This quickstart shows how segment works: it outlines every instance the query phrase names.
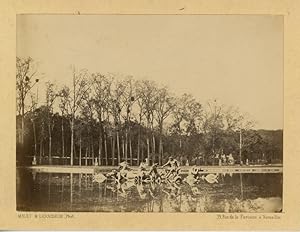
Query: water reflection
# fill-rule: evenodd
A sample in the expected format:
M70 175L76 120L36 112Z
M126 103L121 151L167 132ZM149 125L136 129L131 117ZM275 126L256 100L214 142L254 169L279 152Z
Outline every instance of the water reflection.
M117 184L112 181L106 180L102 183L93 182L92 174L76 174L34 173L24 170L18 170L17 175L17 209L27 211L84 211L107 212L216 212L279 212L282 208L282 174L244 174L222 175L217 176L218 181L211 184L204 180L201 180L195 184L189 184L185 183L179 184L167 182L162 184L156 184L152 183L146 184L135 184L133 180Z

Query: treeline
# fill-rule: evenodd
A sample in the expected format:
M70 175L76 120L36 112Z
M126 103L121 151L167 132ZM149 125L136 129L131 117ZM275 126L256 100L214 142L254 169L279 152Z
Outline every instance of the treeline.
M232 154L237 163L249 161L250 162L280 162L282 158L282 131L257 131L252 129L254 124L247 116L234 107L221 105L215 100L203 104L189 94L178 96L169 91L167 87L148 80L136 80L132 77L119 78L111 75L105 75L98 73L90 73L86 70L72 70L72 82L70 86L59 87L50 82L46 82L45 93L39 93L41 99L45 99L44 103L39 102L38 97L33 90L39 81L33 60L29 58L17 58L17 151L17 160L20 165L28 164L35 158L38 164L99 165L116 165L125 159L132 165L137 165L146 158L152 163L156 162L162 164L171 154L183 163L196 164L216 164L216 156L224 154Z

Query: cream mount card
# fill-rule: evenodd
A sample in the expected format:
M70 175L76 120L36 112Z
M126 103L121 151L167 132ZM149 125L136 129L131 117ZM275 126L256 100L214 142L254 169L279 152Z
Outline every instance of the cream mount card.
M295 1L180 1L176 2L118 1L105 2L63 1L12 1L3 4L1 17L2 89L1 180L1 229L128 229L192 230L215 229L256 230L299 229L299 196L298 138L299 70L299 3Z

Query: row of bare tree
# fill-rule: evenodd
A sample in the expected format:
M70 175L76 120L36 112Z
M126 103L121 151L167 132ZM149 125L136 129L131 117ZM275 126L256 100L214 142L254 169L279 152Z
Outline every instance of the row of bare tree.
M237 148L240 161L242 159L242 149L252 143L257 143L257 138L247 143L247 137L243 138L249 131L253 125L253 121L249 120L235 108L222 106L215 100L202 104L190 94L184 94L178 97L169 91L167 87L148 80L136 80L131 77L120 78L110 75L103 75L99 73L90 73L86 70L76 70L72 67L72 81L70 86L59 88L50 82L46 82L46 90L42 98L46 102L40 103L37 94L33 93L34 86L39 82L32 58L17 58L17 115L18 123L17 134L21 152L26 153L24 136L28 135L28 141L33 141L33 157L39 157L40 164L46 149L49 164L52 164L52 156L69 157L68 165L81 164L83 158L87 164L88 156L92 164L107 165L115 165L123 160L127 160L132 164L139 164L140 160L145 158L161 164L168 154L186 156L188 152L197 157L201 155L203 157L208 154L212 156L227 149L224 137L232 136L231 147ZM191 151L190 146L195 147Z

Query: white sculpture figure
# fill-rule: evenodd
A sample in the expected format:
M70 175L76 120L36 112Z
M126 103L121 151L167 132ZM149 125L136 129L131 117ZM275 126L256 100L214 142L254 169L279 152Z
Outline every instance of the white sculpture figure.
M149 166L149 159L147 157L145 160L146 165Z
M228 156L228 163L231 165L235 164L234 163L234 159L232 154L230 153Z
M36 156L33 157L32 165L37 165Z
M106 176L101 173L99 173L94 175L93 176L93 182L97 182L100 183L104 182L107 178Z
M218 183L217 176L218 178L217 174L209 174L205 176L200 177L204 180L205 180L209 183L213 184L214 183Z
M189 166L189 160L186 161L186 166Z
M217 160L219 161L218 164L220 166L222 166L222 160L221 159Z

